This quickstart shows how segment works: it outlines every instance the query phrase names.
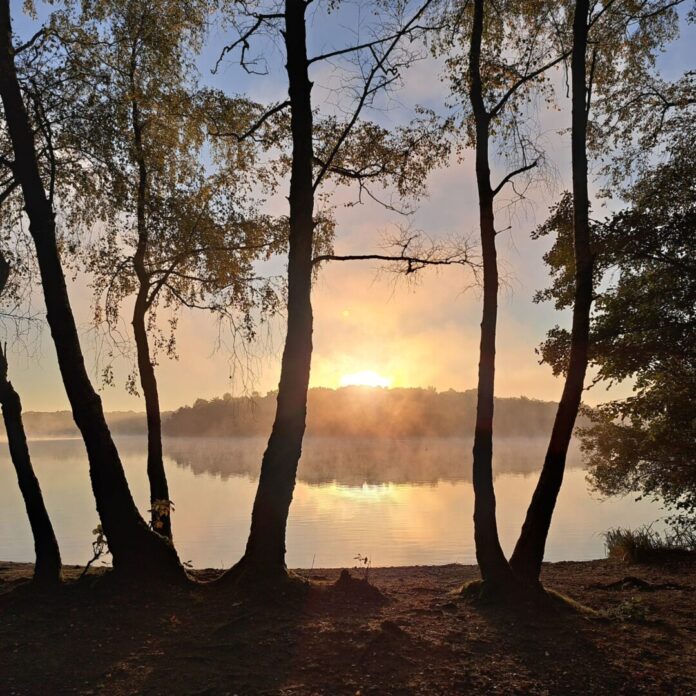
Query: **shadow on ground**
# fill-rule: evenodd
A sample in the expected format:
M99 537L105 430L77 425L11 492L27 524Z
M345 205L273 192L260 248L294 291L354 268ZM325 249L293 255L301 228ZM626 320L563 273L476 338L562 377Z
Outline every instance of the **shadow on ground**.
M598 611L594 617L579 613L544 614L514 613L498 608L473 605L453 592L462 582L476 577L476 569L458 565L370 570L370 580L387 599L331 589L339 570L314 571L308 592L274 596L263 602L246 600L213 585L166 591L116 589L106 578L66 584L56 595L40 596L23 586L32 568L15 564L0 564L0 692L4 694L337 694L541 694L694 693L696 689L695 642L693 626L695 564L691 560L668 567L631 567L605 561L551 564L544 568L544 582ZM628 575L642 582L621 582Z

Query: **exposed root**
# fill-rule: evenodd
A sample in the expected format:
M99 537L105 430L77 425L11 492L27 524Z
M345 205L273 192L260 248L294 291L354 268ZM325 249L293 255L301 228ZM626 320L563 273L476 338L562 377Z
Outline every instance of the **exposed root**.
M661 590L680 590L687 589L685 586L670 582L666 583L650 583L634 576L627 576L622 579L609 583L595 583L588 586L593 589L614 590L634 590L647 592L651 592Z
M515 610L525 612L558 614L569 611L587 616L598 616L596 611L552 589L544 588L541 583L528 584L521 582L517 585L504 588L489 581L474 580L466 583L457 590L455 594L467 600L480 605L494 607L503 607L507 610Z
M257 598L263 600L304 596L309 588L310 583L304 578L289 570L284 566L260 564L252 562L248 557L244 556L241 560L212 583L250 598Z
M588 606L583 604L564 594L547 587L544 591L550 602L552 607L558 612L569 612L579 614L591 618L596 618L600 616L600 613Z

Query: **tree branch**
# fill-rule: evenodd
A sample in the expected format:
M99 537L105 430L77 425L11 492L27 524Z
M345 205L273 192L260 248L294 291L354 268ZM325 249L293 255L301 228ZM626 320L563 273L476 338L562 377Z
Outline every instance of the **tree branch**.
M0 193L0 205L2 205L18 187L20 182L16 179L13 179L11 183Z
M431 27L419 25L415 25L410 27L405 31L398 32L392 35L361 44L358 44L344 49L340 49L316 56L308 59L308 64L310 65L315 62L325 60L361 50L370 49L374 47L420 30L426 31L434 29L436 27Z
M43 27L35 33L28 41L14 49L15 55L18 55L27 49L33 46L36 41L41 38L47 34L46 28Z
M363 254L355 255L344 255L326 254L315 257L312 261L312 265L317 265L323 262L330 261L360 261L375 260L389 262L396 262L405 263L407 267L405 274L412 274L425 267L430 266L467 265L473 265L471 261L466 258L454 258L431 259L402 255Z
M534 168L538 165L538 159L533 162L529 164L522 166L511 172L509 172L493 190L492 194L494 198L502 189L508 183L516 176L520 174L530 170Z
M220 54L212 71L213 75L216 73L222 61L226 55L234 50L238 46L242 45L242 50L240 60L240 65L248 72L254 72L247 68L247 64L245 60L246 53L250 46L249 40L265 22L275 19L281 19L285 16L282 14L260 14L255 16L256 22L235 41L231 44L224 46Z
M235 132L222 132L219 131L213 134L218 137L233 137L240 142L251 136L272 116L290 106L290 101L287 100L272 107L268 110L249 128L241 135Z
M563 61L570 55L570 51L565 51L564 53L533 71L522 76L514 83L510 87L500 99L497 103L489 112L490 118L495 118L518 89L528 82L534 79L546 71Z
M366 78L358 103L350 119L339 136L314 181L313 187L315 191L330 168L341 147L357 121L364 106L369 96L377 90L396 80L396 75L383 83L373 88L372 83L378 72L384 69L385 64L403 36L407 34L424 13L433 0L426 0L420 8L411 19L392 39L390 44L380 58L375 57L376 61ZM375 51L371 48L373 55Z

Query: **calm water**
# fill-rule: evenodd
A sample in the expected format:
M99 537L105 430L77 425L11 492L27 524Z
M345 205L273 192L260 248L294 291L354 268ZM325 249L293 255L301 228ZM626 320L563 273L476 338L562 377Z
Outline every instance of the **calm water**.
M295 567L353 566L356 554L369 555L374 565L474 563L472 520L473 498L470 476L471 441L454 439L390 441L322 438L306 441L288 527L288 565ZM165 441L166 464L175 511L173 519L175 540L182 559L200 567L228 567L241 556L246 539L259 465L265 442L262 438L212 439L180 439ZM547 547L547 560L584 560L605 556L601 532L612 526L635 526L658 519L663 514L657 505L629 498L602 500L588 491L578 452L573 450ZM97 522L83 446L80 440L40 440L29 444L66 564L82 564L90 558L92 531ZM495 461L499 527L503 546L510 552L525 513L543 457L545 441L534 439L507 439L497 443ZM33 557L32 539L6 446L0 443L0 560L30 561ZM118 442L133 494L142 512L148 508L145 440L125 437Z

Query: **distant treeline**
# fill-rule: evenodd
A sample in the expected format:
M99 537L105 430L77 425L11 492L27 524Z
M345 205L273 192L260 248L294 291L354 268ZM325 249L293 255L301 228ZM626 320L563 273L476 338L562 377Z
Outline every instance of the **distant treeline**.
M438 392L433 389L403 388L386 389L350 386L338 389L314 388L309 391L307 434L317 436L378 437L394 438L411 437L457 437L471 435L474 429L476 390ZM173 412L164 422L164 434L171 436L230 436L265 435L270 432L275 409L276 392L270 392L266 396L242 397L226 396L208 401L199 398L192 406L183 407ZM515 398L500 398L496 400L495 421L496 432L502 436L547 436L552 426L556 403L519 397Z
M79 437L79 432L74 422L71 411L43 412L35 412L29 411L22 414L26 433L29 438L52 438ZM111 432L117 435L145 435L147 431L145 413L130 411L105 413ZM168 414L163 414L166 419ZM0 433L5 434L0 429Z
M337 389L317 388L309 390L307 435L313 436L378 437L393 438L416 437L457 437L473 434L476 397L476 390L438 392L432 389L406 388L387 389L351 386ZM267 436L270 432L275 409L276 392L269 392L266 396L233 397L228 394L211 400L199 399L191 406L185 406L163 415L163 433L171 437ZM496 399L495 428L499 435L516 437L547 436L553 422L557 403L520 397ZM25 425L29 437L77 437L78 433L70 412L26 412ZM123 411L106 413L111 431L116 435L146 435L145 413Z

